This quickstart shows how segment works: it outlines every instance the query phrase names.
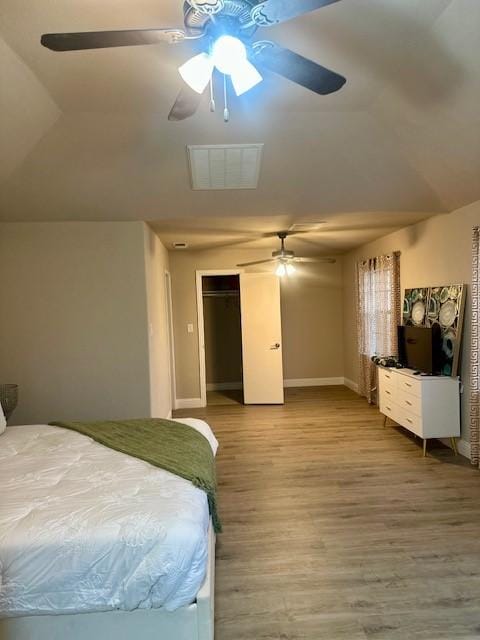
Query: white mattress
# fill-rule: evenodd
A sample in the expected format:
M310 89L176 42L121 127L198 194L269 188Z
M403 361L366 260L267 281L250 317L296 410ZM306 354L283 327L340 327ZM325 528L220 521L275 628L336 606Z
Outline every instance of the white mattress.
M173 610L193 601L203 581L206 569L209 516L206 494L193 486L190 482L149 464L98 444L90 438L69 430L43 425L9 427L0 437L0 617L42 614L104 611L108 610L164 607ZM207 424L196 419L181 419L208 437L215 452L217 443Z

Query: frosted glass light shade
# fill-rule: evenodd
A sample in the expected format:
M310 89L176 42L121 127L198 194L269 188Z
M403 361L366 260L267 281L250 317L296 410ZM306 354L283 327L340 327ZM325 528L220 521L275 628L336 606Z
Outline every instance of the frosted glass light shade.
M241 62L232 70L231 77L232 82L236 95L239 96L248 91L262 81L263 78L256 68L246 58Z
M286 274L288 275L292 275L295 273L296 269L291 263L288 263L286 266Z
M179 68L179 72L184 81L195 91L200 94L202 94L210 80L214 65L212 58L206 53L200 53L190 59Z
M275 272L277 276L282 277L286 275L287 271L286 267L284 263L280 263L277 267L276 271Z

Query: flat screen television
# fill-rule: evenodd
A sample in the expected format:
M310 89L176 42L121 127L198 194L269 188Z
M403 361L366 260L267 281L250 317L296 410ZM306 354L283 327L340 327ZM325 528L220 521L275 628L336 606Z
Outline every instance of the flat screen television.
M405 367L431 375L441 375L441 357L442 353L441 344L441 330L439 325L435 325L431 327L403 326L398 326L398 339L399 361Z

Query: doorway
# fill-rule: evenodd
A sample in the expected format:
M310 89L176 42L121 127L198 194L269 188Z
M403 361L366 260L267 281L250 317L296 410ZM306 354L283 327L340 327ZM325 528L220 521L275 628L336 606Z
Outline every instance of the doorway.
M207 390L217 392L210 395L210 403L283 404L284 400L281 336L280 287L277 275L269 273L244 273L242 269L221 271L213 270L196 272L197 310L201 406L207 406ZM204 314L205 302L210 309ZM210 324L205 331L205 321ZM209 363L207 381L207 357Z
M238 273L221 275L202 275L202 293L205 371L206 405L230 405L243 403L242 339L240 300L240 279Z

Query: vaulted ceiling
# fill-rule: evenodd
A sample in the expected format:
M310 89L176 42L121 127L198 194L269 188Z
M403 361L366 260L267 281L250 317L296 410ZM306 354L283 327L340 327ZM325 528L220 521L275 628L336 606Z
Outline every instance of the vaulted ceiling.
M176 219L203 217L218 220L217 231L229 224L227 218L258 217L287 219L326 219L352 214L352 232L362 227L391 229L480 199L480 0L344 0L258 35L271 38L344 75L348 84L339 92L323 98L273 75L240 99L231 97L231 123L223 123L220 111L212 115L205 100L195 118L174 124L166 118L181 84L177 69L194 51L190 43L63 53L53 53L39 45L42 32L174 26L182 25L182 0L2 0L0 7L0 220L152 220L169 229ZM265 146L259 186L255 191L198 192L190 189L185 144L264 142Z

